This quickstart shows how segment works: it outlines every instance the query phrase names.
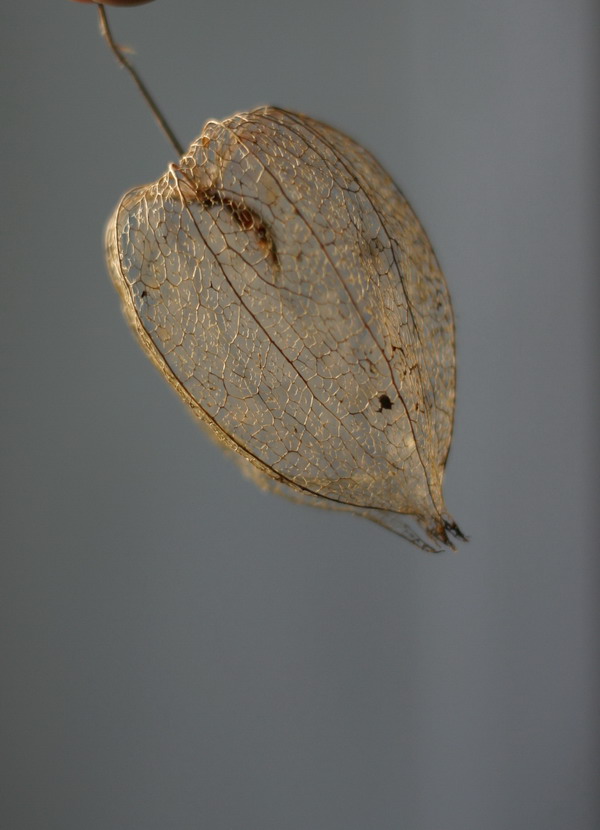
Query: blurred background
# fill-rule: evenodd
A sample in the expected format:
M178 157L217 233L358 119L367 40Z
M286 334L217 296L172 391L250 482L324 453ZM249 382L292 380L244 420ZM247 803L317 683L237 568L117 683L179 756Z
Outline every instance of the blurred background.
M125 189L156 179L174 157L139 96L97 35L96 9L60 0L1 4L2 187L1 358L2 369L1 622L1 825L12 830L192 830L399 830L591 830L598 827L598 702L597 397L598 53L596 4L582 0L397 0L306 2L162 0L133 9L108 9L117 40L136 48L135 62L186 146L207 120L268 102L305 112L341 128L373 151L403 189L431 236L451 289L458 324L458 406L445 490L448 507L472 541L455 554L427 555L366 520L298 506L259 490L206 438L136 344L125 325L103 261L103 224Z

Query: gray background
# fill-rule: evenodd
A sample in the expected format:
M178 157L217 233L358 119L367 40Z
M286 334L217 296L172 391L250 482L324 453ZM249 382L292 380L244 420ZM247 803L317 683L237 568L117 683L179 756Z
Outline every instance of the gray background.
M211 2L168 0L111 13L117 39L138 49L136 62L186 144L208 119L268 102L306 111L345 130L374 151L406 192L431 235L450 284L457 316L459 375L457 422L445 487L449 508L473 540L458 553L430 557L364 520L298 506L255 489L201 432L134 342L125 325L102 261L103 224L124 189L156 178L174 158L125 75L121 75L97 35L95 9L63 1L2 2L2 346L2 536L1 825L12 830L255 830L560 830L597 828L597 538L595 350L596 117L596 18L584 0L408 0L404 2Z

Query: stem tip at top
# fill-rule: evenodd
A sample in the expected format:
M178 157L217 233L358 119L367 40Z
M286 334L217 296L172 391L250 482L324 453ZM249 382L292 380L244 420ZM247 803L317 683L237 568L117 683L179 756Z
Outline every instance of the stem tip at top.
M114 40L103 3L92 0L74 0L78 2L86 2L96 5L98 9L101 33L108 46L121 66L128 72L149 107L159 126L175 150L179 158L184 155L184 148L178 140L160 109L136 70L124 54L122 49ZM126 0L119 2L112 0L111 5L136 5L135 0ZM137 0L138 3L152 1L150 0Z
M133 6L142 4L152 2L152 0L102 0L102 4L114 6ZM74 2L77 2L100 5L99 4L98 0L74 0Z

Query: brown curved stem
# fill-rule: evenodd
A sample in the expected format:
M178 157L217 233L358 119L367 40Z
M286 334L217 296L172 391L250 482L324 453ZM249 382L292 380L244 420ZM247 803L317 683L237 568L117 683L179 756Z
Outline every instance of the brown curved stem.
M132 78L143 97L150 108L157 122L169 141L176 151L178 157L184 156L184 148L177 139L158 106L137 72L125 56L115 41L112 34L104 7L101 3L97 3L98 7L101 34L108 46L115 56L120 65L126 69Z

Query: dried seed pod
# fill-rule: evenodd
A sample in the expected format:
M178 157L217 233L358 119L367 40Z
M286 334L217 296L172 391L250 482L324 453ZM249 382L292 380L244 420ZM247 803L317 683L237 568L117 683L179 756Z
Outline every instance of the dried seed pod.
M401 516L413 515L434 540L449 545L448 533L462 535L443 504L442 479L451 439L455 391L454 322L446 284L426 235L411 208L382 167L364 148L333 128L301 115L268 106L218 122L210 121L188 152L155 183L128 192L117 207L107 229L107 261L128 319L149 356L213 435L251 464L256 476L278 490L293 490L299 499L364 515L406 537L426 550L434 550L407 526Z

